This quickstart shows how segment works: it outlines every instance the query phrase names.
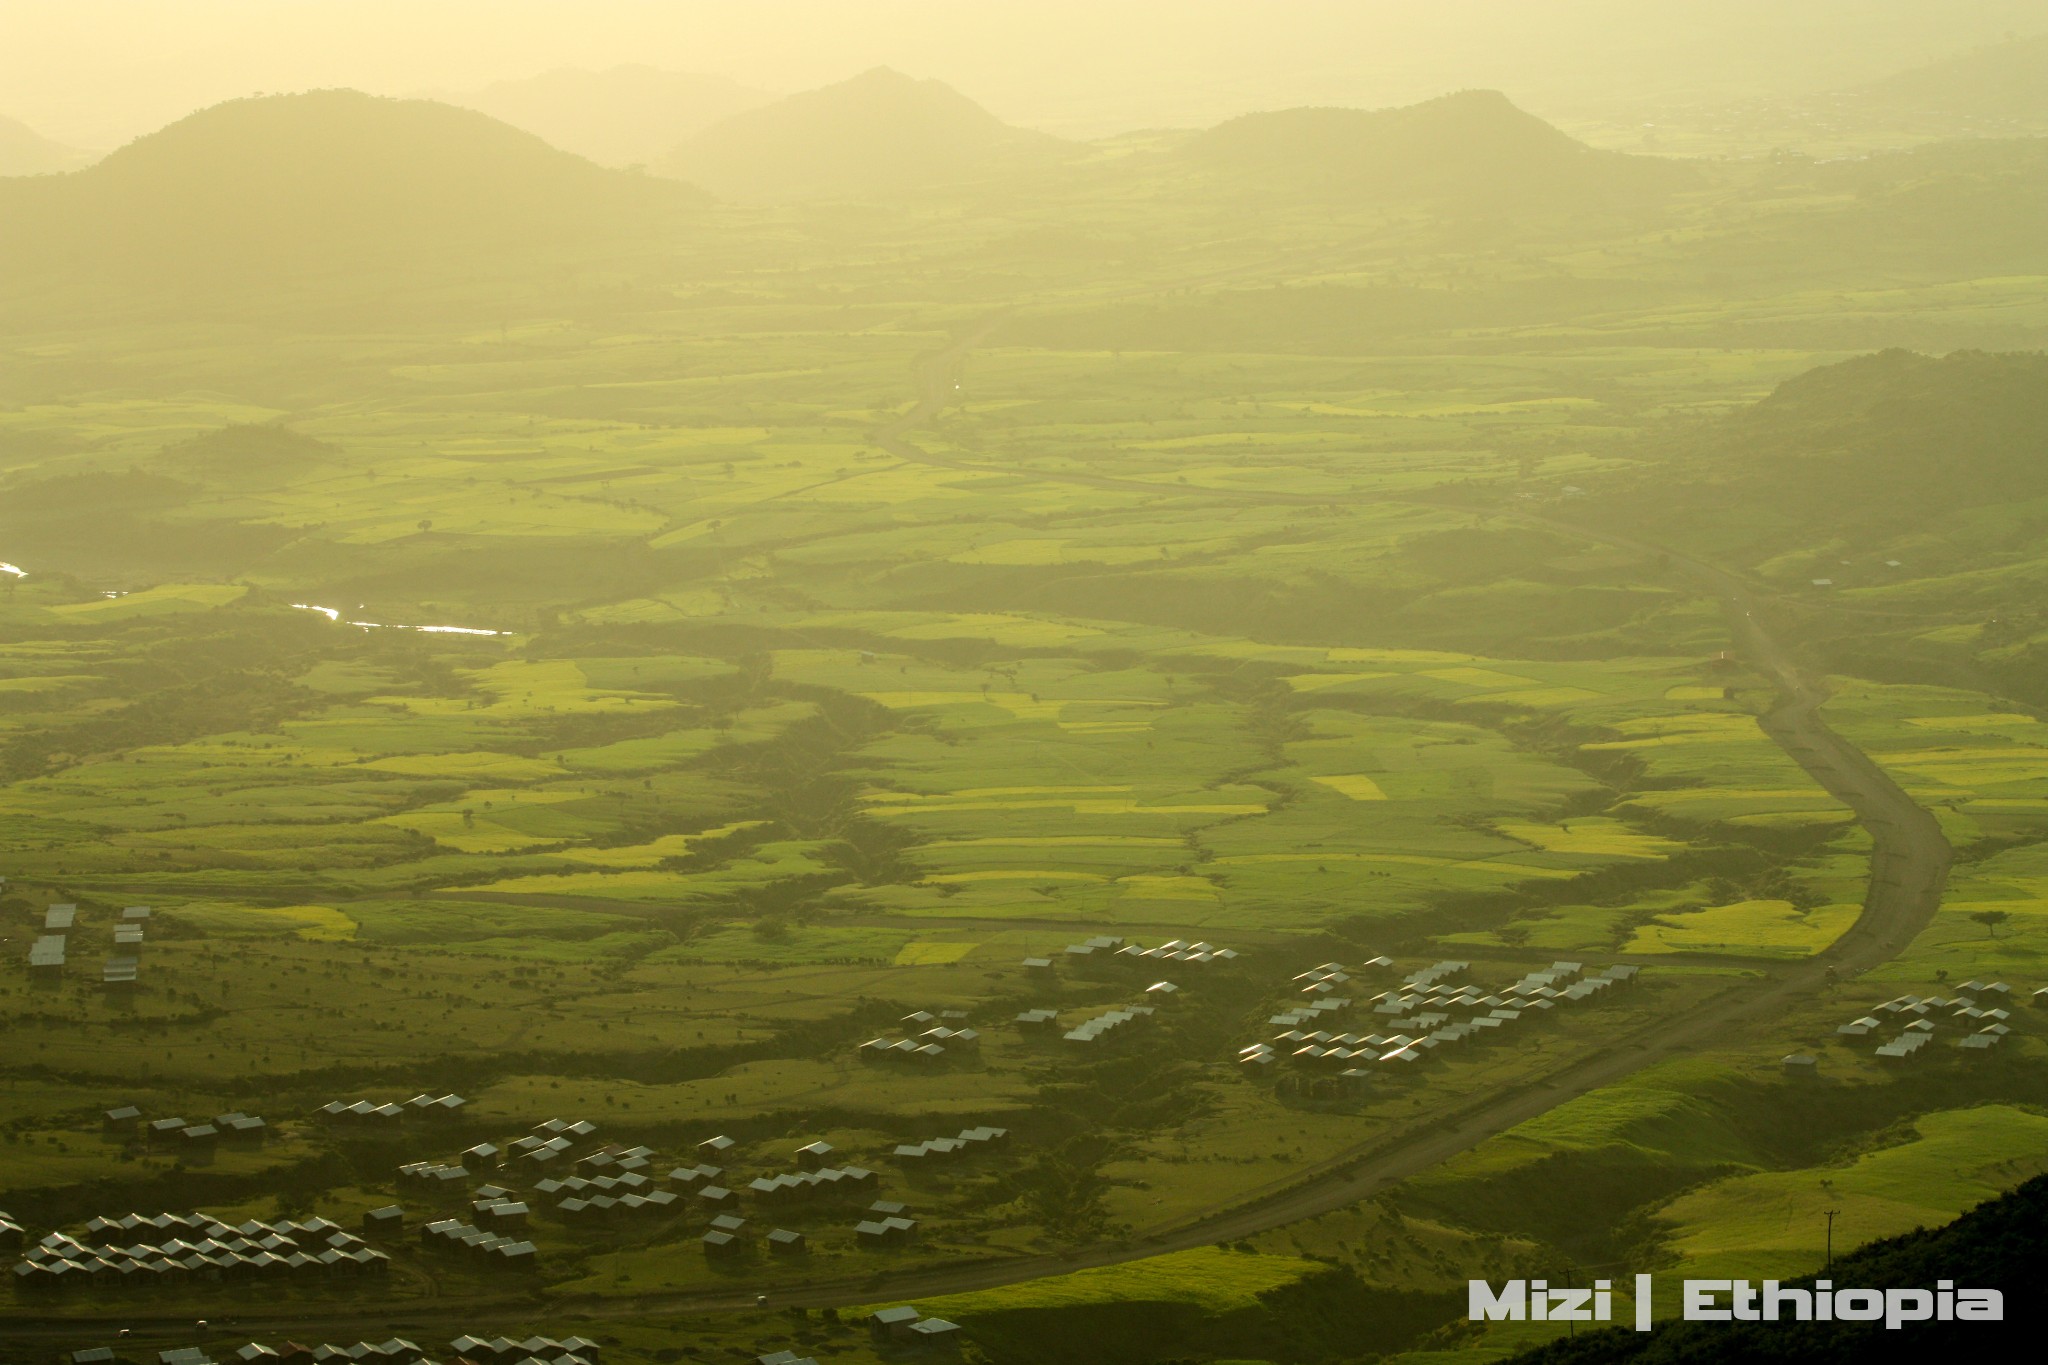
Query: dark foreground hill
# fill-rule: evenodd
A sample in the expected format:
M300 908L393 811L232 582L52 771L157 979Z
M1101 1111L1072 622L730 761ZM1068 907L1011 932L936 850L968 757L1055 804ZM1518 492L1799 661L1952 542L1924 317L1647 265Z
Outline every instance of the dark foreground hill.
M1187 167L1286 194L1345 201L1401 203L1427 201L1552 206L1590 201L1625 201L1660 195L1694 182L1693 170L1672 162L1593 149L1520 109L1497 91L1466 91L1407 107L1389 109L1305 108L1245 115L1204 132L1185 144L1177 155Z
M1057 159L1064 145L1052 137L1007 125L972 100L938 81L917 79L879 67L847 81L797 95L729 118L685 141L655 165L656 170L734 199L785 200L852 197L873 198L941 183L981 178Z
M1891 1331L1881 1322L1780 1323L1664 1323L1649 1335L1618 1328L1591 1332L1510 1358L1513 1365L1675 1365L1679 1362L1783 1362L1787 1365L1864 1365L1876 1360L1969 1359L1994 1352L2011 1341L2010 1327L2031 1327L2036 1317L2036 1289L2048 1267L2048 1177L2036 1177L2008 1194L1976 1206L1948 1226L1879 1241L1836 1261L1830 1279L1840 1288L1932 1288L1945 1279L1957 1286L1997 1289L2004 1295L2008 1323L1907 1323ZM1810 1290L1811 1279L1791 1283Z
M351 274L417 275L496 256L591 246L648 232L704 202L700 190L600 167L475 112L426 101L387 99L335 90L232 101L194 114L71 175L0 182L0 280L12 286L69 275L149 288L226 290Z

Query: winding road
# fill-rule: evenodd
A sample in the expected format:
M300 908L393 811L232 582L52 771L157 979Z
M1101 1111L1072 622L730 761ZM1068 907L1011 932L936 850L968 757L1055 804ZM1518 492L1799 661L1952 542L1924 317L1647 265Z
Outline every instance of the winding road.
M1825 696L1758 616L1752 591L1739 576L1712 564L1620 536L1531 515L1516 515L1554 532L1663 557L1722 603L1740 655L1776 685L1780 701L1760 721L1770 737L1855 815L1874 841L1871 876L1862 915L1829 950L1797 964L1765 967L1718 994L1642 1027L1517 1088L1495 1091L1381 1134L1358 1148L1298 1172L1281 1188L1126 1241L1108 1242L1067 1254L996 1257L777 1288L778 1306L846 1307L996 1287L1250 1236L1354 1204L1566 1102L1752 1022L1767 1020L1810 998L1831 979L1856 976L1890 959L1931 921L1940 903L1953 853L1937 823L1863 752L1828 727L1818 713ZM724 1290L555 1301L544 1308L531 1298L446 1299L324 1311L306 1304L290 1312L256 1309L239 1315L237 1331L261 1336L267 1324L333 1340L495 1329L536 1317L587 1314L623 1319L752 1309L754 1284ZM1199 496L1323 505L1327 499L1152 483L1076 472L1044 472L943 458L920 449L909 434L938 415L955 394L961 358L998 325L991 321L919 366L919 404L873 435L876 443L905 460L959 470L1136 491L1158 496ZM76 1341L109 1322L168 1332L186 1321L140 1314L0 1318L0 1343L43 1346Z

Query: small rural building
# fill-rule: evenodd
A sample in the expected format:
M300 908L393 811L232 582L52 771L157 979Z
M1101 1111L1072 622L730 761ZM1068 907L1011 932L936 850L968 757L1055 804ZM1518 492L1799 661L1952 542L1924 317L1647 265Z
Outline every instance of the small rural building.
M690 1167L679 1167L669 1172L668 1179L670 1185L685 1188L692 1188L714 1181L724 1173L721 1167L701 1163Z
M1809 1080L1816 1078L1819 1074L1818 1059L1811 1054L1795 1053L1781 1059L1781 1068L1784 1074L1791 1078Z
M877 1342L910 1340L910 1329L922 1317L916 1308L905 1305L877 1310L867 1319L871 1334Z
M836 1149L829 1143L819 1140L798 1149L796 1154L799 1165L805 1170L814 1171L821 1169L828 1164Z
M62 935L47 934L37 938L30 950L28 961L31 979L40 984L48 985L60 982L67 962L67 939Z
M1058 1019L1056 1010L1040 1008L1023 1011L1017 1015L1013 1021L1014 1026L1021 1032L1043 1034L1057 1031Z
M808 1249L805 1235L801 1232L783 1228L775 1228L769 1232L764 1240L770 1251L777 1254L791 1254L802 1253Z
M957 1324L942 1318L923 1318L909 1326L909 1339L926 1345L949 1346L957 1343L961 1329Z

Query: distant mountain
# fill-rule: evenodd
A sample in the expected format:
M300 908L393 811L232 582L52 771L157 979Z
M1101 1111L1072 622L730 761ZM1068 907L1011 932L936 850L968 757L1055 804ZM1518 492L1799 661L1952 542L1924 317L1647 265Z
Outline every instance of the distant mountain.
M1944 115L1983 122L2037 126L2048 121L2048 34L2016 38L1902 72L1853 91L1866 102L1883 107Z
M957 91L935 80L919 80L879 67L848 81L794 96L727 119L684 141L654 166L658 172L704 186L716 194L737 199L780 200L879 196L937 183L982 177L1056 160L1065 144L1046 135L1011 127Z
M0 117L0 177L48 174L76 169L92 161L91 154L61 144L42 136L26 125L12 119Z
M625 65L597 72L565 68L518 80L499 82L477 91L443 95L447 103L473 109L539 136L555 146L612 167L651 163L686 138L725 118L769 103L777 97L723 77L665 71L643 65Z
M705 202L701 190L598 166L480 114L426 101L383 99L345 89L231 101L194 114L71 175L0 181L0 280L15 270L35 279L69 267L93 277L204 289L361 272L423 273L503 255L621 240Z
M1411 106L1390 109L1304 108L1244 115L1186 141L1176 154L1186 166L1273 191L1333 200L1408 202L1422 200L1544 204L1587 198L1631 198L1675 189L1693 180L1692 170L1674 162L1595 150L1520 109L1497 91L1466 91Z

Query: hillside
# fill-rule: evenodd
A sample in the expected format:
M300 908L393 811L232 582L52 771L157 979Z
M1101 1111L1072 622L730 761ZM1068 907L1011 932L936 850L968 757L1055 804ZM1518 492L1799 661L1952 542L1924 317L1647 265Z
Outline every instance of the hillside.
M601 168L478 113L424 101L383 99L345 90L229 101L190 116L72 175L0 184L0 258L30 280L67 269L148 286L219 287L356 271L408 273L503 253L595 244L647 231L666 217L703 201L691 188Z
M1754 567L1793 585L1822 576L1850 585L1899 580L1900 572L1870 567L1888 558L1909 559L1913 575L1982 569L1998 556L1999 545L1966 535L1929 542L1929 530L2048 495L2048 466L2039 455L2048 441L2048 354L1960 351L1940 358L1890 349L1822 367L1787 380L1761 401L1722 417L1668 431L1648 444L1653 456L1586 504L1585 512L1612 525Z
M2048 495L2048 463L2040 455L2048 440L2048 355L1959 352L1939 359L1897 349L1852 359L1789 379L1761 402L1720 424L1682 461L1680 473L1721 485L1750 505L1806 507L1820 523L1871 525L1890 518L1923 520L1927 515L1960 507Z
M1404 202L1422 200L1550 205L1569 201L1633 199L1682 187L1694 178L1690 169L1670 162L1594 150L1520 109L1496 91L1466 91L1411 106L1390 109L1304 108L1241 116L1198 135L1177 152L1184 165L1270 190L1331 200Z
M1911 1322L1889 1329L1883 1321L1847 1323L1691 1323L1664 1321L1649 1335L1615 1327L1583 1334L1511 1357L1508 1365L1659 1365L1663 1362L1727 1360L1850 1364L1888 1355L1902 1360L1910 1352L2004 1340L2003 1329L2025 1312L2024 1301L2048 1266L2039 1230L2048 1213L2048 1177L2037 1177L2007 1194L1977 1206L1948 1226L1876 1242L1834 1262L1831 1281L1841 1288L1932 1288L1941 1280L1961 1287L1998 1289L2005 1296L2006 1324ZM1663 1286L1668 1300L1677 1296L1668 1279ZM1789 1282L1811 1290L1812 1279Z
M1990 125L2011 124L2015 131L2048 122L2048 34L2018 37L1902 72L1858 88L1854 94L1879 107L1965 118Z
M602 165L625 166L652 162L679 141L729 116L770 103L776 96L723 77L661 70L645 65L623 65L599 72L565 68L519 80L501 81L476 91L446 95L446 102L484 113Z
M977 104L939 81L916 79L879 67L845 82L794 96L724 120L684 142L655 164L656 172L702 185L716 194L737 199L785 200L885 195L932 184L993 175L1011 167L1042 163L1057 156L1063 144L1052 137L1008 126Z
M92 159L90 154L48 139L17 120L0 116L0 177L39 175L76 169Z

